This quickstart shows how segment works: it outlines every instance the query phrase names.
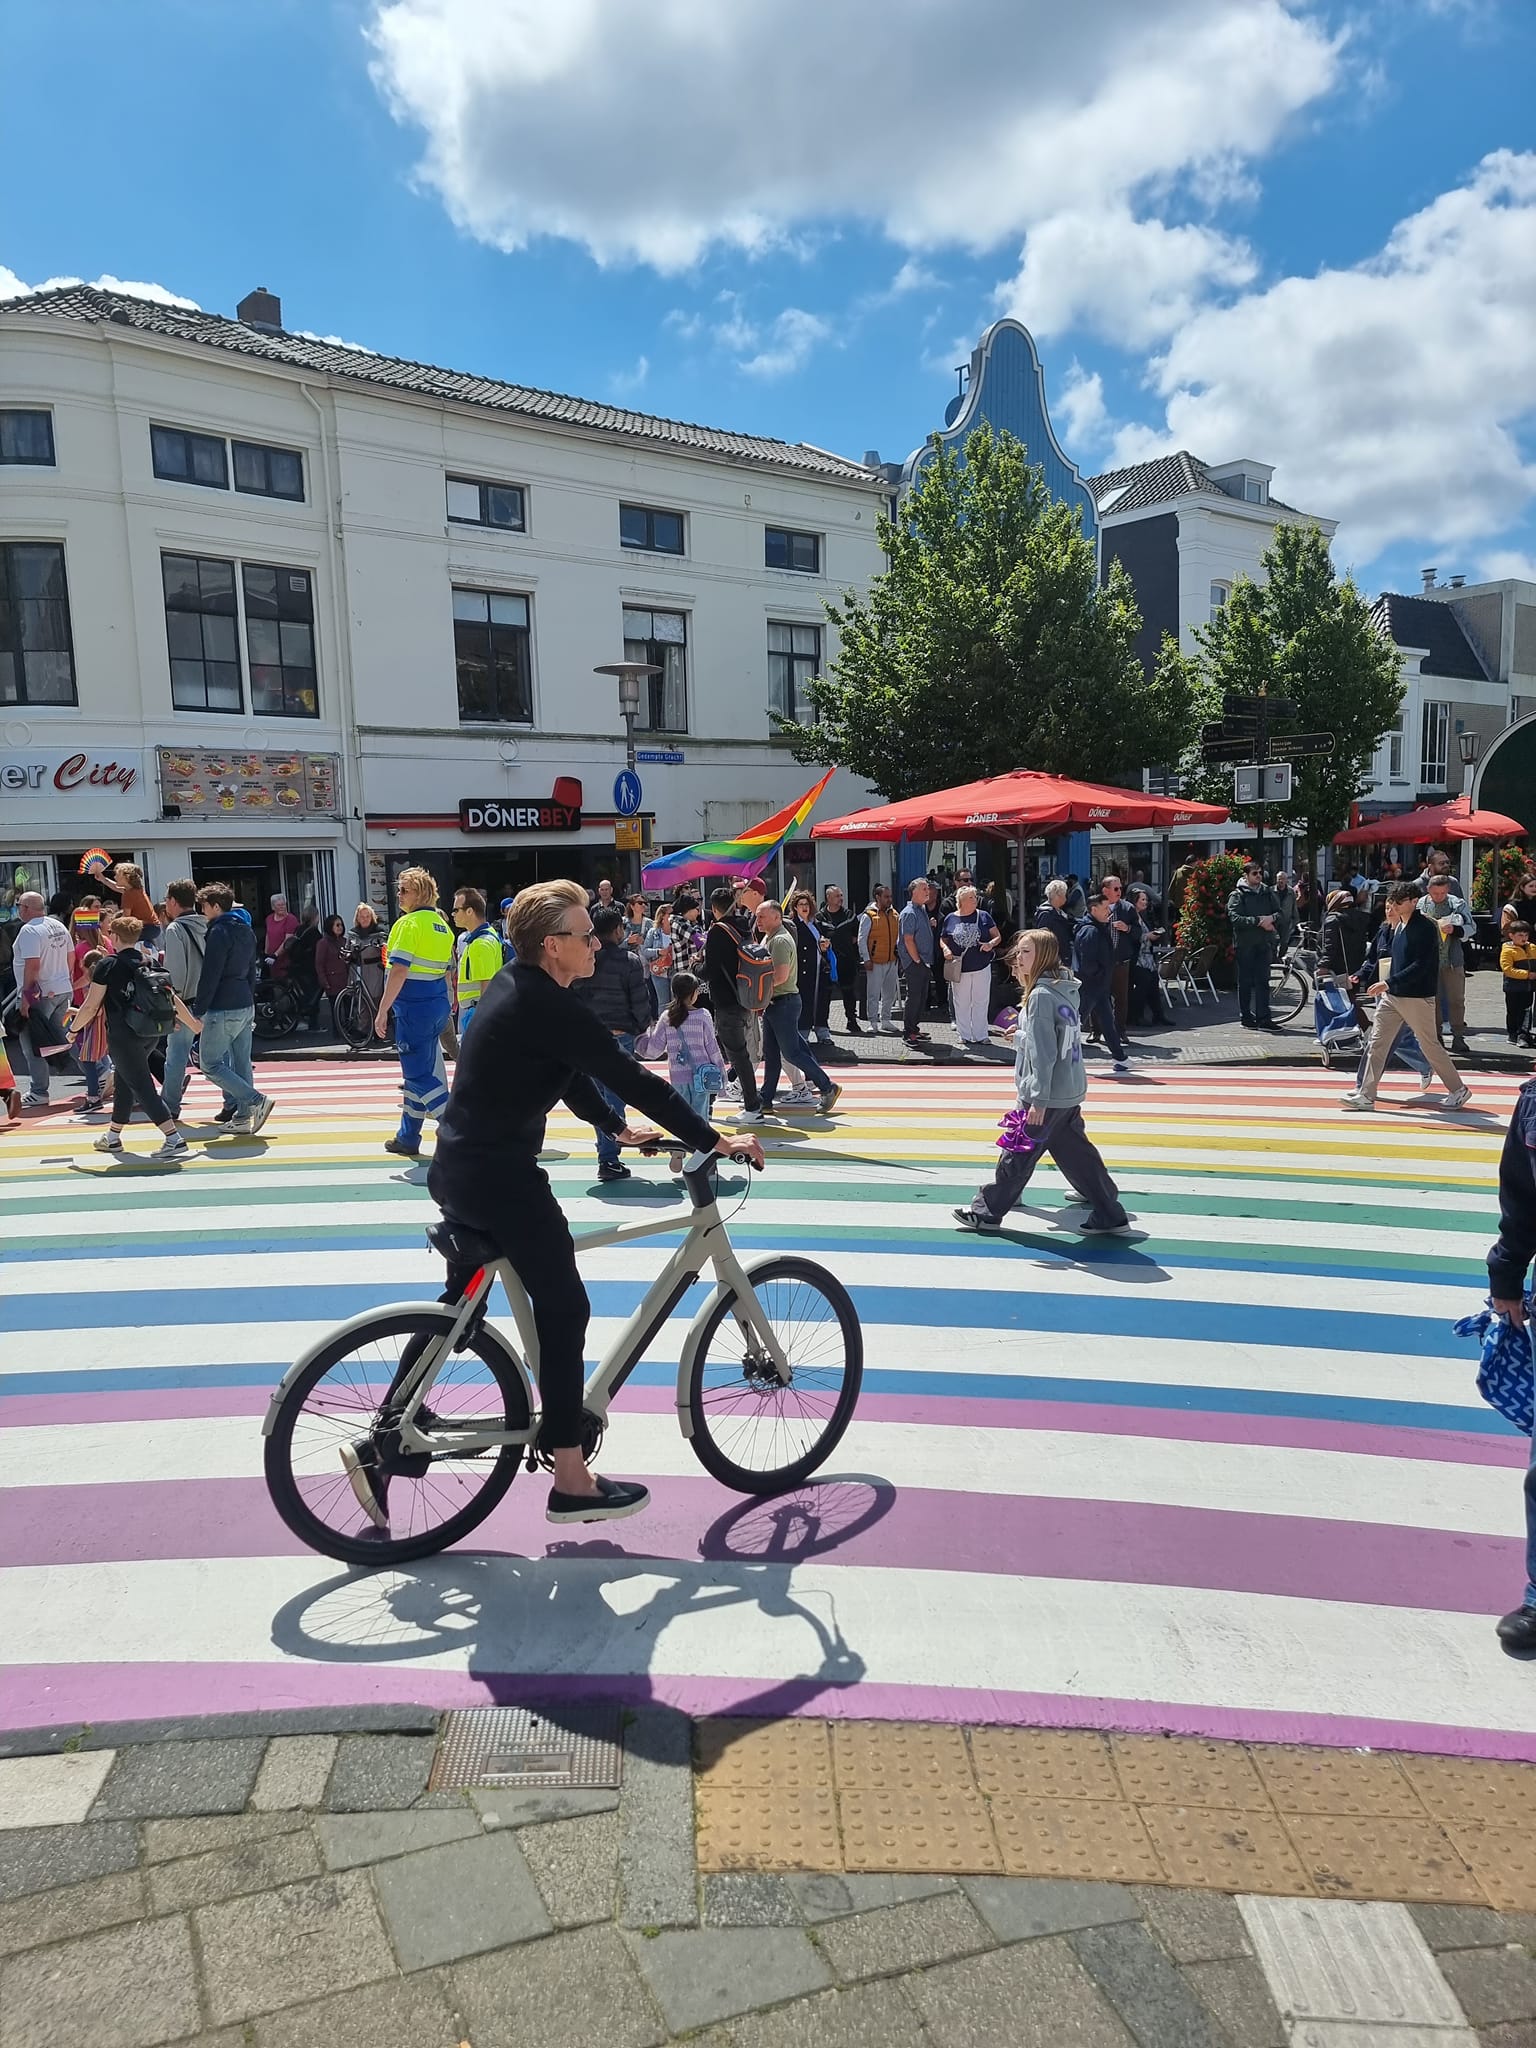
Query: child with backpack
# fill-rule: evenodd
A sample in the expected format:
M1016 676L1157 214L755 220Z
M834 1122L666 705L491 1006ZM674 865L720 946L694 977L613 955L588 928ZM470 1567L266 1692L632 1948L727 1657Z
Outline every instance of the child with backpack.
M671 979L669 1006L653 1026L636 1042L636 1055L642 1058L653 1058L665 1051L670 1085L708 1122L714 1099L724 1085L723 1060L711 1013L697 1006L705 985L689 972L677 972ZM684 1159L680 1150L669 1154L670 1171L679 1173Z
M99 1152L123 1155L122 1133L138 1105L163 1134L163 1143L152 1156L158 1161L184 1161L193 1155L159 1093L149 1066L149 1054L164 1038L177 1018L195 1030L195 1020L174 992L164 968L142 949L143 923L138 918L120 914L110 920L109 935L116 950L96 962L84 1004L70 1015L69 1034L78 1042L104 1014L107 1043L114 1070L114 1088L110 1126L94 1143Z
M74 1055L81 1068L86 1088L86 1097L78 1114L80 1119L99 1117L105 1110L104 1086L111 1073L108 1046L107 1018L104 1010L98 1009L74 1040ZM76 1013L85 1000L97 966L112 955L95 947L84 950L77 964L78 978L74 996Z

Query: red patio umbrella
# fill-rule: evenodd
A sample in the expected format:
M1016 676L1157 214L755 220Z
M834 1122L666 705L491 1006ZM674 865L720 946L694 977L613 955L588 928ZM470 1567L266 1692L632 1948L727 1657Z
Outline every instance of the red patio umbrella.
M1507 815L1488 810L1470 811L1470 795L1464 794L1451 801L1383 817L1338 833L1332 844L1345 847L1390 843L1425 844L1441 839L1499 841L1524 837L1527 827Z
M1221 825L1231 817L1226 807L1148 795L1139 791L1090 783L1030 770L1018 770L926 795L873 807L813 825L812 839L887 841L985 837L1014 838L1098 825L1111 829L1151 828L1169 830L1188 825Z

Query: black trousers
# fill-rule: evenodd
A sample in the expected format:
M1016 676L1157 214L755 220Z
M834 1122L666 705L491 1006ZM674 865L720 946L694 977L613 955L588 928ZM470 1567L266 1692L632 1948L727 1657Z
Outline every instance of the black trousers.
M116 1126L128 1124L136 1104L141 1107L154 1125L162 1126L172 1120L157 1087L150 1065L151 1044L123 1024L116 1029L108 1022L108 1047L113 1066L114 1089L111 1122ZM162 1052L164 1042L156 1042Z
M753 1064L747 1041L748 1013L741 1005L716 1002L714 1012L716 1035L742 1091L743 1107L748 1110L757 1109L760 1100Z
M1507 1034L1511 1037L1516 1037L1524 1027L1530 1010L1533 990L1536 986L1536 981L1507 977L1503 982Z
M1026 1153L1000 1152L996 1178L977 1192L971 1206L974 1211L1000 1221L1018 1201L1041 1159L1048 1153L1072 1188L1088 1203L1095 1219L1107 1221L1125 1218L1118 1189L1086 1131L1079 1106L1048 1110L1043 1123L1034 1133L1034 1148Z
M931 974L928 964L912 960L909 956L903 963L906 988L906 996L903 1014L903 1035L909 1039L918 1033L927 1006Z

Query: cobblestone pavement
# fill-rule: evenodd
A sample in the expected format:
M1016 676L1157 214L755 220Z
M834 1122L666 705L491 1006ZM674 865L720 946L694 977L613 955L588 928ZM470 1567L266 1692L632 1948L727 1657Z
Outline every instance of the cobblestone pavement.
M1536 2039L1536 1914L1477 1906L1304 1898L1147 1884L891 1870L698 1870L688 1725L662 1708L630 1716L620 1790L427 1791L436 1724L407 1710L64 1731L0 1743L0 2048L345 2048L389 2042L404 2048L652 2048L684 2040L712 2048L1410 2048L1528 2048ZM731 1723L702 1730L701 1756L717 1769L731 1750ZM838 1733L879 1748L880 1736L850 1725Z

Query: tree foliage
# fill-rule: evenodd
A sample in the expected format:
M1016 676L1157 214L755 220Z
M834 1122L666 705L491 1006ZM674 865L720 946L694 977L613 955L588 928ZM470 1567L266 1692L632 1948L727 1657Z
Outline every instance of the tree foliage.
M839 634L838 658L806 689L817 723L775 718L800 761L846 766L893 800L1023 767L1107 781L1139 781L1142 766L1176 760L1188 738L1191 684L1183 663L1161 663L1149 682L1134 649L1140 620L1130 583L1117 561L1101 587L1093 543L1082 534L1079 513L1053 501L1021 442L983 425L955 453L935 437L933 454L894 521L882 517L878 536L890 562L863 597L850 591L826 612Z
M1199 635L1199 654L1180 659L1198 716L1217 718L1224 693L1269 695L1294 702L1295 714L1275 730L1334 734L1334 752L1296 761L1291 804L1269 807L1269 818L1320 845L1347 824L1351 804L1370 786L1372 758L1399 711L1403 695L1396 649L1375 627L1352 579L1336 579L1325 539L1316 527L1280 526L1263 558L1264 583L1238 578L1225 606ZM1201 765L1194 747L1186 760L1186 787L1191 794L1231 802L1231 771Z

